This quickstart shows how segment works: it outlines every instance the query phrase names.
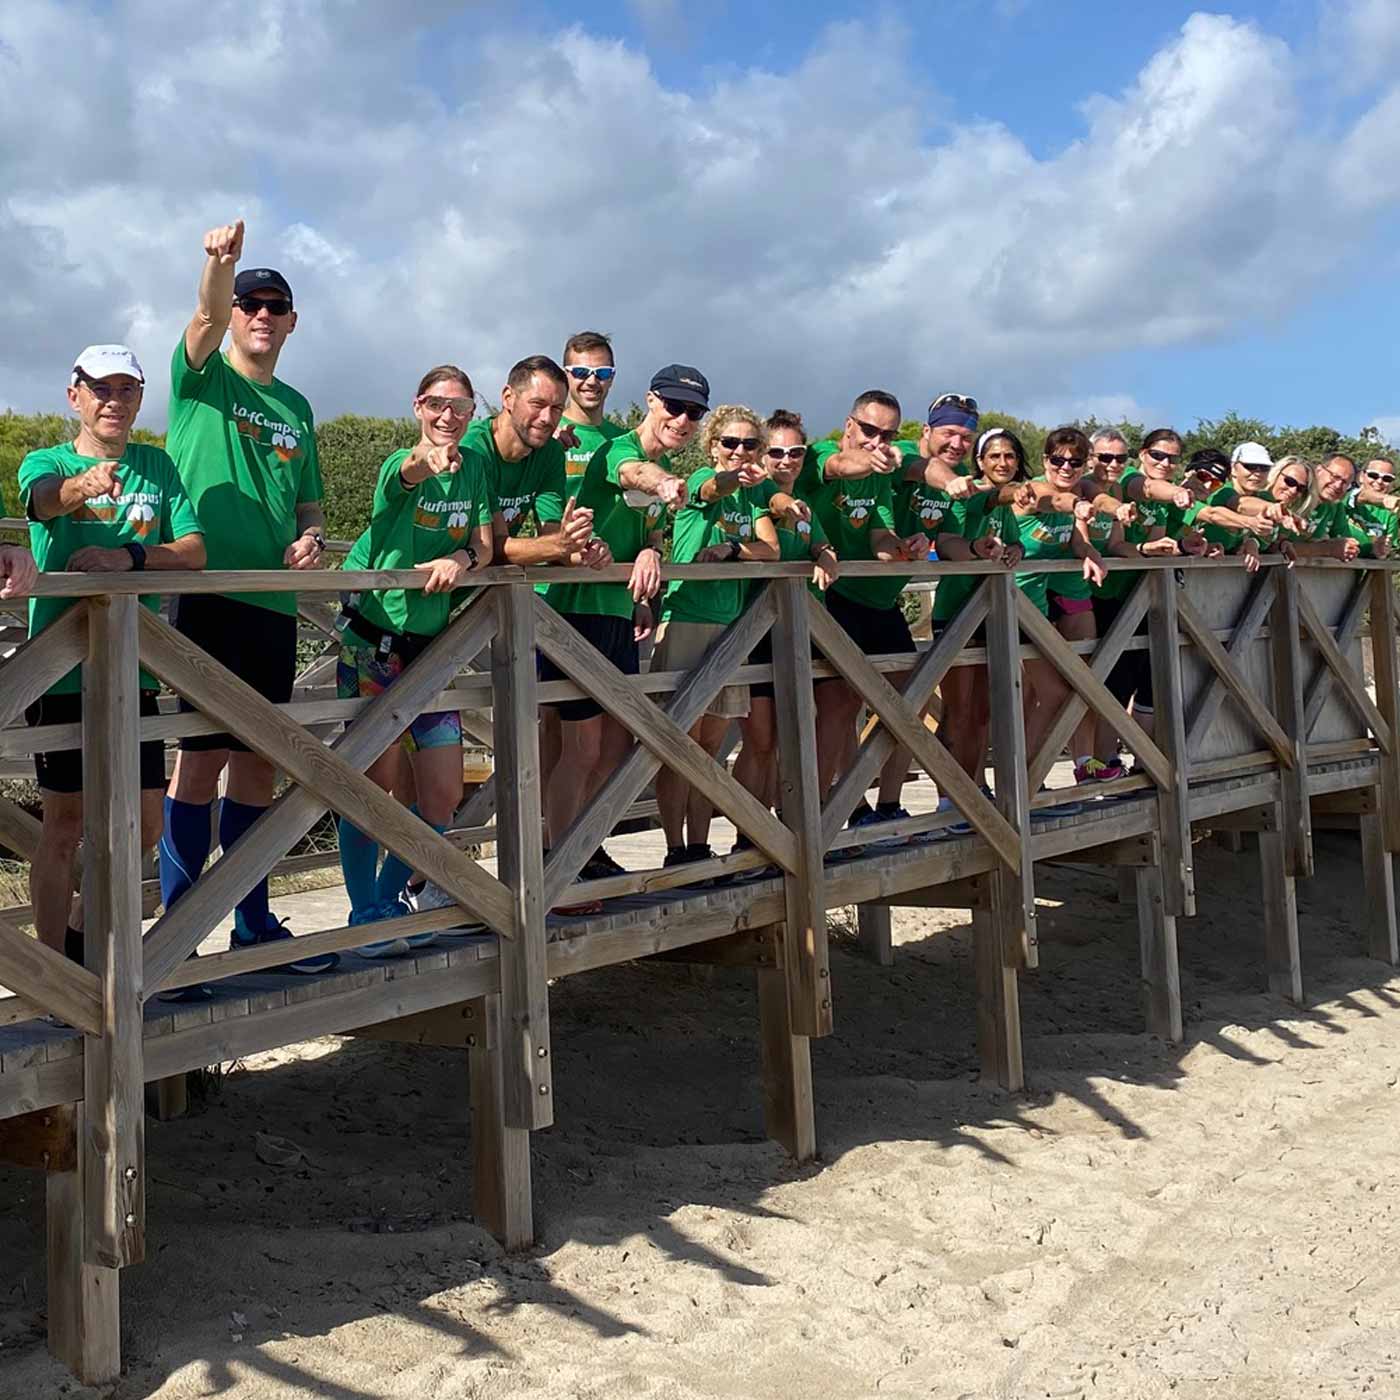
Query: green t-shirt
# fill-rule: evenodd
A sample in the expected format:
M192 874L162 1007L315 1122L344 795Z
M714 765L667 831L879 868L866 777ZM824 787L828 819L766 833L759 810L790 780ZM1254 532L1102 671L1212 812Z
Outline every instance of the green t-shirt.
M469 543L475 528L491 523L493 503L482 459L476 452L463 452L461 468L455 473L427 478L415 488L405 488L398 473L410 450L392 452L380 468L369 527L355 542L343 566L349 570L406 569L447 556ZM421 590L388 589L355 594L357 610L372 624L390 632L435 635L445 626L453 608L466 594L464 589L428 595Z
M109 495L93 498L70 513L43 522L32 520L29 527L31 550L38 570L46 572L62 572L73 552L86 547L114 548L129 543L158 546L202 531L171 458L161 448L130 442L120 460L120 495L114 499ZM18 479L23 509L28 513L30 492L35 482L49 476L70 477L83 473L104 459L79 455L71 442L29 453L20 464ZM29 602L29 635L35 637L77 601L68 597L36 597ZM69 693L81 690L81 668L77 666L52 686L49 693ZM141 595L140 603L153 610L158 609L159 595ZM160 683L143 670L141 687L155 690Z
M1075 522L1074 514L1067 512L1057 512L1017 515L1013 512L1025 560L1055 560L1073 557L1072 540ZM1015 582L1042 613L1048 613L1048 584L1051 576L1041 573L1017 573Z
M819 520L814 515L810 521L800 522L795 530L771 514L771 501L782 489L770 480L750 490L759 507L754 514L769 512L777 535L780 563L811 561L816 550L829 543ZM750 579L747 586L746 606L762 585L764 580ZM814 583L809 583L809 589L815 596L824 601L822 590ZM795 483L792 491L785 493L796 495Z
M1251 533L1219 524L1204 524L1199 528L1208 542L1220 545L1226 553L1235 553ZM1226 484L1211 492L1200 505L1236 510L1240 499L1240 493L1235 487ZM1186 512L1188 520L1194 521L1199 511L1199 506Z
M825 441L809 446L797 483L797 492L810 506L840 560L871 560L875 555L870 543L872 529L879 528L896 531L891 476L871 472L867 477L828 481L822 472L827 459L840 449L837 442ZM896 606L907 579L903 576L848 578L842 575L832 587L835 592L863 606L882 610Z
M687 482L687 504L675 515L671 559L674 564L690 564L703 549L737 540L744 545L755 538L755 518L768 510L764 487L742 488L706 504L700 499L701 487L718 474L713 466L705 466L692 473ZM742 578L732 580L692 581L676 580L668 584L663 595L660 618L681 621L728 625L743 611L749 590L749 580Z
M1305 521L1305 528L1302 534L1284 533L1285 538L1307 540L1322 540L1338 538L1355 538L1362 547L1360 552L1363 557L1369 557L1373 554L1372 537L1363 524L1353 518L1344 499L1334 502L1319 502Z
M282 570L286 548L296 539L296 509L299 504L321 501L323 494L312 411L304 396L278 380L264 386L235 371L217 350L199 371L189 367L183 337L172 355L171 392L166 446L202 525L210 570ZM296 613L296 593L226 594L237 600L287 614Z
M608 441L590 459L581 481L569 487L579 507L592 509L594 535L608 543L615 564L633 562L652 534L665 529L665 507L657 497L638 491L624 491L618 475L626 463L648 461L635 429ZM631 619L634 600L625 583L550 584L547 601L563 614L613 616ZM664 454L656 464L668 473L673 468Z
M592 457L602 446L626 434L628 430L606 418L597 426L562 417L560 427L570 427L578 439L578 446L564 449L565 470L567 479L566 496L576 491Z
M1372 543L1383 538L1388 541L1390 555L1395 554L1400 543L1400 515L1379 504L1363 503L1358 500L1359 487L1354 487L1345 498L1347 513L1353 525L1363 531Z
M996 503L997 492L978 491L966 498L952 502L943 528L944 532L956 532L970 542L991 534L1005 543L1019 542L1018 524L1010 507ZM939 579L934 593L932 620L945 623L955 617L983 579L979 575L953 575Z
M465 451L474 451L481 457L488 489L511 537L518 535L528 522L538 535L541 524L561 521L565 499L565 449L555 438L515 463L501 458L494 436L492 418L473 419L460 444Z
M1139 545L1147 542L1159 526L1167 537L1179 539L1182 532L1195 521L1197 506L1181 508L1166 502L1143 498L1137 501L1138 519L1124 528L1124 537L1130 544ZM1103 585L1094 590L1097 597L1114 598L1125 597L1141 575L1137 570L1109 572ZM1140 468L1135 466L1125 471L1116 487L1108 493L1127 500L1124 488L1131 477L1141 474Z

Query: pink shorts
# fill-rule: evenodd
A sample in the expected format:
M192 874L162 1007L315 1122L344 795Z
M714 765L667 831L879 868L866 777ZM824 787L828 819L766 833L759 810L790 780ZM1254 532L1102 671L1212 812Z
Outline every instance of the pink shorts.
M1093 597L1075 598L1051 593L1050 597L1053 611L1057 611L1062 615L1073 615L1093 612Z

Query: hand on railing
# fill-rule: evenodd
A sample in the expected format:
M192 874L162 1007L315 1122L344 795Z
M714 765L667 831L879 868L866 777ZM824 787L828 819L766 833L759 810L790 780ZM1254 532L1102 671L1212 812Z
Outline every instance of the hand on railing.
M1178 545L1178 541L1168 536L1142 543L1138 547L1139 554L1144 557L1173 557L1181 553L1193 555L1199 555L1204 553L1206 546L1205 538L1197 534L1185 539Z
M288 568L296 570L308 570L318 568L324 552L324 544L319 534L306 533L300 536L289 545L284 555L284 563Z
M422 592L429 594L450 591L464 585L470 570L470 563L464 555L456 553L432 561L414 565L415 570L427 573L428 577Z
M0 598L7 599L25 596L32 588L37 578L37 570L31 554L26 550L12 546L0 546Z
M1092 555L1083 559L1082 576L1096 587L1102 585L1107 576L1107 572L1100 557Z
M661 562L659 553L656 549L647 547L640 551L633 563L628 585L635 604L643 603L657 593L661 580Z
M812 581L821 592L826 592L837 579L839 572L839 564L836 555L829 545L823 545L813 557L814 563Z
M1005 548L999 538L993 535L984 535L972 541L970 548L974 558L993 562L1003 560L1005 552Z
M106 548L98 546L88 546L73 552L64 568L70 572L126 572L132 570L134 562L132 554L125 547Z
M1244 560L1246 571L1251 574L1257 573L1260 567L1260 554L1257 541L1251 537L1247 537L1241 544L1239 553Z
M563 562L568 562L576 555L583 555L592 535L594 514L590 508L578 508L576 498L571 496L565 504L557 536L559 544L559 559Z

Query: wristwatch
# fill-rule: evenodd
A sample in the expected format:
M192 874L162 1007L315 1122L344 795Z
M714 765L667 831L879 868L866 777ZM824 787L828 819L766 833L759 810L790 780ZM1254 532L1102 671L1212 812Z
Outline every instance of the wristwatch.
M468 560L468 571L473 571L478 567L479 559L477 552L472 544L468 543L462 546L463 551L466 555Z
M320 551L324 552L326 545L326 539L323 533L318 529L313 529L302 533L307 537L311 538Z
M127 542L122 546L130 554L132 571L145 571L147 552L144 546L136 542Z
M729 558L732 560L737 560L741 554L742 546L740 541L736 539L729 540L730 552Z

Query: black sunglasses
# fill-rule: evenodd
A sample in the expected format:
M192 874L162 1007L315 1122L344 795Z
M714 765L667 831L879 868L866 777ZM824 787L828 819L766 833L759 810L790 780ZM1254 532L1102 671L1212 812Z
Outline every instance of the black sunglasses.
M1280 481L1294 488L1294 490L1300 493L1305 493L1308 489L1308 482L1305 480L1299 480L1284 473L1280 478ZM1394 481L1393 477L1389 478L1374 478L1380 480L1387 480Z
M1079 468L1084 466L1084 459L1067 455L1050 455L1047 460L1053 467L1062 468L1068 467Z
M1148 454L1155 462L1177 464L1181 459L1181 452L1172 453L1153 448L1147 450Z
M1128 453L1114 453L1096 452L1096 459L1102 465L1125 465L1128 459Z
M673 418L683 415L693 422L698 422L705 417L707 409L699 405L661 397L661 401L668 416Z
M894 441L898 434L898 428L881 428L853 416L851 420L867 439L877 439L884 444L888 444Z
M730 452L741 449L752 451L756 450L759 445L760 439L756 436L747 436L743 437L724 435L719 438L720 445Z
M286 315L293 309L291 300L283 297L263 298L250 295L234 298L234 305L251 317L255 316L265 308L272 317L281 317Z

